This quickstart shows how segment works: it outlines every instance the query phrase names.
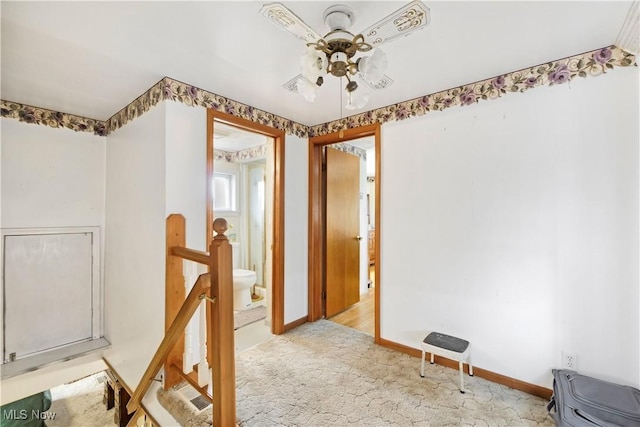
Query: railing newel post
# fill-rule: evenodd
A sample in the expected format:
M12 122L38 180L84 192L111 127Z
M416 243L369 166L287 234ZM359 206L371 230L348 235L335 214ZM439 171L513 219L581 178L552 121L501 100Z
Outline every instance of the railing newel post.
M212 374L213 396L214 400L213 409L213 426L235 426L236 422L235 349L233 299L232 248L225 233L229 227L225 218L218 218L213 223L213 228L216 234L211 242L209 253L210 257L211 287L210 296L216 299L215 303L208 304L210 314L208 332L209 342L208 351Z

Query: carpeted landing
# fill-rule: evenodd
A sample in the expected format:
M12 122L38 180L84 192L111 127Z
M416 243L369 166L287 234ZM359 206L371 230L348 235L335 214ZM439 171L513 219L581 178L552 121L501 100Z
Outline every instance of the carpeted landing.
M547 414L544 400L477 377L465 377L466 394L459 393L458 370L427 364L424 378L419 377L420 359L375 345L370 336L329 321L322 320L303 325L283 335L276 336L237 355L236 369L237 387L237 421L240 426L344 426L351 425L374 426L445 426L449 425L498 426L554 426L553 421ZM211 406L199 410L189 402L188 388L181 391L170 390L158 397L163 405L180 406L184 414L174 417L186 426L206 426L211 424Z
M51 388L52 400L52 405L48 412L54 415L53 419L46 419L46 427L109 427L114 426L114 409L108 410L103 402L104 384L107 375L103 371L71 383Z
M234 329L236 330L242 327L266 318L267 316L266 306L258 306L246 310L234 312Z

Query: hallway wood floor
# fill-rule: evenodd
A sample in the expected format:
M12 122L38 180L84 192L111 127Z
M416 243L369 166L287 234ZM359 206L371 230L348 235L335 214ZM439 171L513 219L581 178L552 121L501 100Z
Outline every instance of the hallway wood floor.
M372 284L365 295L361 295L360 301L344 311L328 319L334 322L357 330L373 336L374 334L375 287L375 280L374 267L370 265L370 272L369 276L372 282Z

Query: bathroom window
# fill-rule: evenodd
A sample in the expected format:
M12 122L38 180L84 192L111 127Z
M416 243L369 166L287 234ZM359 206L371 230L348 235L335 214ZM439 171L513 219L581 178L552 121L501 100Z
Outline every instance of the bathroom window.
M213 181L212 189L213 203L213 209L216 214L238 214L237 191L238 177L236 173L226 172L215 172L212 179Z

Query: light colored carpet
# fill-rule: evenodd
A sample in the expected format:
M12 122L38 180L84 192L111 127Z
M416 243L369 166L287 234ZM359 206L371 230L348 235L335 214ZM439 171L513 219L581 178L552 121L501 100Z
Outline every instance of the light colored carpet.
M48 427L114 427L114 408L108 411L102 401L103 397L105 372L99 373L70 383L55 387L51 389L52 399L52 405L48 412L55 414L55 419L45 421Z
M323 320L303 325L283 335L276 336L239 354L236 365L237 387L237 422L242 426L401 426L554 426L553 421L547 414L544 400L476 377L465 377L466 394L459 393L458 370L427 364L424 378L419 377L420 359L375 345L371 336L329 321ZM208 421L196 425L210 425ZM202 411L210 412L210 406Z
M181 427L203 427L212 425L212 407L210 403L202 409L198 409L195 405L190 402L191 399L200 394L190 386L184 384L177 388L166 391L164 391L162 387L158 389L157 394L158 402L179 422Z
M239 311L234 313L234 329L239 329L239 328L258 321L266 318L267 314L265 306L259 306L247 310Z

